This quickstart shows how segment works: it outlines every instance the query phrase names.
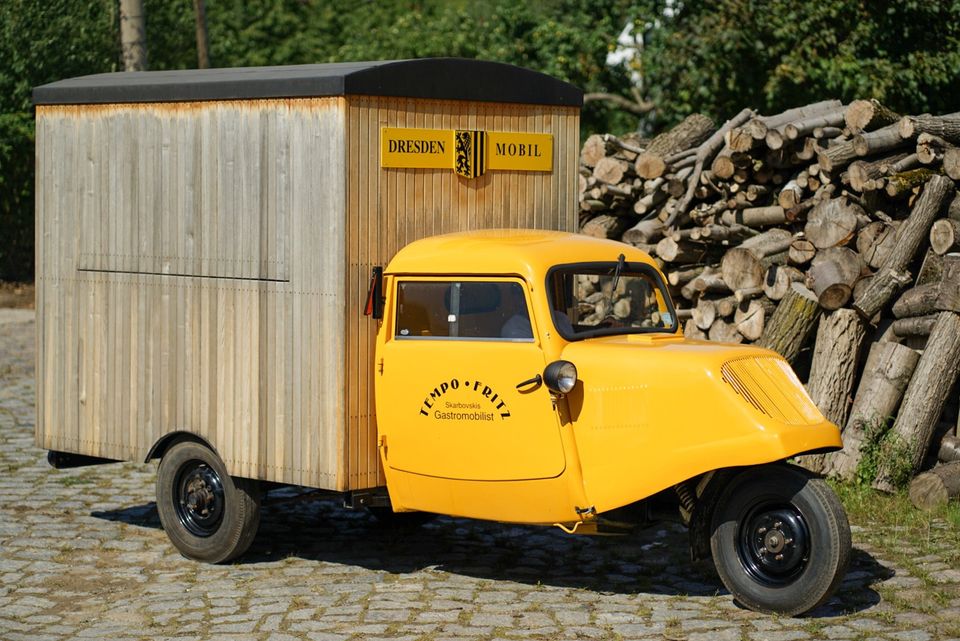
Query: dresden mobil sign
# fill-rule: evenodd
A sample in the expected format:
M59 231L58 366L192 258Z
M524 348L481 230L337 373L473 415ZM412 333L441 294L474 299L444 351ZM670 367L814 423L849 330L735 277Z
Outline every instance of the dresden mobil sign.
M459 175L469 178L477 177L489 170L501 170L551 172L553 168L553 134L504 132L489 132L477 130L450 130L383 127L381 131L381 168L413 168L452 169Z

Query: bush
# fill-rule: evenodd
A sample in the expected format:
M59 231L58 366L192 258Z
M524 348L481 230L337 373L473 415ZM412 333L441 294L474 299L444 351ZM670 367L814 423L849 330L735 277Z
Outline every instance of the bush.
M21 281L32 281L34 274L34 123L31 113L7 113L0 115L0 229L4 235L0 244L0 280Z

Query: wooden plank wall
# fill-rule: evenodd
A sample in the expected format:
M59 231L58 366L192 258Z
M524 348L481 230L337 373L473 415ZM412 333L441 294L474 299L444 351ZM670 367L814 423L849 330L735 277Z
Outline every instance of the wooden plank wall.
M401 247L424 236L473 229L511 227L575 230L577 211L577 159L579 147L579 108L349 96L347 119L347 296L346 303L347 439L345 453L349 488L359 489L386 484L378 458L373 376L376 323L361 315L372 266L385 265ZM554 169L551 173L491 171L476 179L459 178L451 169L381 169L379 165L379 130L383 126L548 133L554 134Z
M346 106L343 98L41 107L37 109L37 288L38 334L37 442L42 447L116 459L141 460L156 440L174 429L203 435L219 452L231 474L332 489L345 489L343 445L345 205L344 131Z

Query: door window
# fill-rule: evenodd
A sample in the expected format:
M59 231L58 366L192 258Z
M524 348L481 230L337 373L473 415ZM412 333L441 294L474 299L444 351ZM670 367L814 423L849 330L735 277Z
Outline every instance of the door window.
M436 339L491 340L533 342L533 331L523 289L520 283L509 281L400 281L398 287L395 336L400 339Z

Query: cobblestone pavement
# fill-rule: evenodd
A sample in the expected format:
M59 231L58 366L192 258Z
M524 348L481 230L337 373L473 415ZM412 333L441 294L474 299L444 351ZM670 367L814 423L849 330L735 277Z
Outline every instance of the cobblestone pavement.
M260 533L250 552L234 565L209 567L178 556L161 530L153 501L154 465L124 464L58 471L46 466L45 453L34 446L33 317L30 311L0 310L0 639L6 641L80 638L137 639L390 639L656 639L692 641L826 639L920 641L960 636L960 571L935 555L919 559L908 571L864 543L861 529L854 528L855 561L836 598L807 618L790 619L758 615L736 607L708 562L688 563L685 531L671 526L655 527L628 538L571 537L558 531L442 518L407 534L379 528L368 516L282 489L266 496Z

